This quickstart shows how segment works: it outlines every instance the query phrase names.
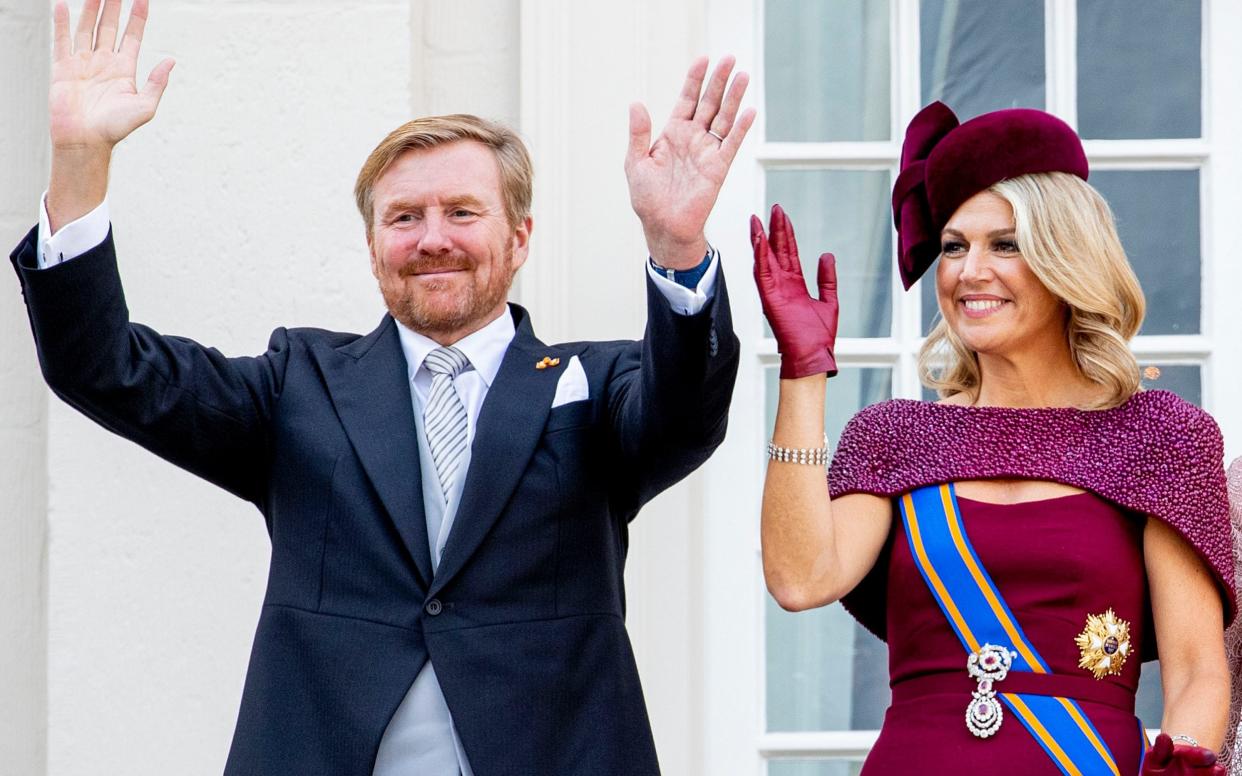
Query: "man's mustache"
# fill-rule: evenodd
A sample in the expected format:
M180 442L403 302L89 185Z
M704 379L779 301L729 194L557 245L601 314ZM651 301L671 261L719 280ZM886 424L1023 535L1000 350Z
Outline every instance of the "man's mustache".
M412 259L401 266L398 272L399 276L403 278L428 273L455 271L466 271L474 269L474 263L467 255L452 255L450 256L419 256Z

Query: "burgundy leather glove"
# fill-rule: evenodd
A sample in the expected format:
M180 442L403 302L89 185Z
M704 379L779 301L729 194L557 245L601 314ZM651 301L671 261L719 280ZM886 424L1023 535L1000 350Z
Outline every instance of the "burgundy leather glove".
M755 216L751 216L751 236L754 255L754 274L764 313L774 333L781 358L780 378L789 379L824 373L830 377L838 373L833 353L838 323L835 259L831 253L821 254L818 267L818 299L812 298L807 291L800 264L792 225L781 207L774 204L769 225L770 239L765 235L760 220Z
M1217 764L1217 754L1206 748L1180 743L1175 744L1167 734L1161 733L1157 738L1152 748L1146 755L1140 776L1227 776L1223 766Z

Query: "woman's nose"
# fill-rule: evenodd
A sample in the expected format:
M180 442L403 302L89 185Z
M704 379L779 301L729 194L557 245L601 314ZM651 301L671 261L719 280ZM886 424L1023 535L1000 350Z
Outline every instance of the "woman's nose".
M988 268L985 252L980 246L972 246L967 253L960 265L959 274L959 280L963 282L974 282L985 278Z

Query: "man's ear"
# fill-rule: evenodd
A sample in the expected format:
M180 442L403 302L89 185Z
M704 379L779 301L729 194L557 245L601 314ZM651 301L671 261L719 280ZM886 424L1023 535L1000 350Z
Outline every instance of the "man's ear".
M533 220L531 216L526 216L515 228L512 239L512 268L515 272L524 264L528 256L529 242L533 226Z

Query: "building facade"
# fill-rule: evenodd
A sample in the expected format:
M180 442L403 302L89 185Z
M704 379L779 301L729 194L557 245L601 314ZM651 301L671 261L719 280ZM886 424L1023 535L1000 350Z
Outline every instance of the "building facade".
M828 387L829 436L860 406L890 397L920 397L914 357L935 309L928 294L900 292L887 202L905 124L923 103L942 98L963 117L1011 105L1043 108L1066 118L1084 137L1096 184L1115 207L1122 236L1149 299L1149 320L1133 346L1156 388L1173 389L1218 417L1230 457L1242 454L1242 306L1234 301L1242 272L1230 240L1242 204L1242 110L1228 81L1242 70L1242 7L1226 0L687 0L614 3L561 0L154 0L144 63L172 55L179 60L159 115L116 154L110 204L134 319L240 354L261 353L271 328L299 324L368 332L382 315L350 189L359 165L381 136L413 115L467 111L511 122L528 138L537 166L532 252L516 291L543 339L638 337L643 326L643 237L629 206L622 170L628 102L644 100L659 127L693 55L733 53L755 79L748 102L761 110L708 227L730 280L743 358L727 442L702 472L655 501L634 525L628 575L629 620L665 772L690 775L842 776L856 771L887 703L885 652L836 606L794 615L779 610L763 590L757 539L763 452L774 410L778 356L751 287L747 218L778 201L791 213L807 258L832 249L839 259L842 306L839 376ZM266 576L267 540L255 510L93 426L47 393L38 375L16 281L0 299L0 712L0 760L22 774L214 774L223 768ZM30 226L46 179L46 98L51 13L42 0L0 0L0 168L12 174L0 196L0 221L11 244ZM1140 703L1148 725L1159 724L1158 692Z

